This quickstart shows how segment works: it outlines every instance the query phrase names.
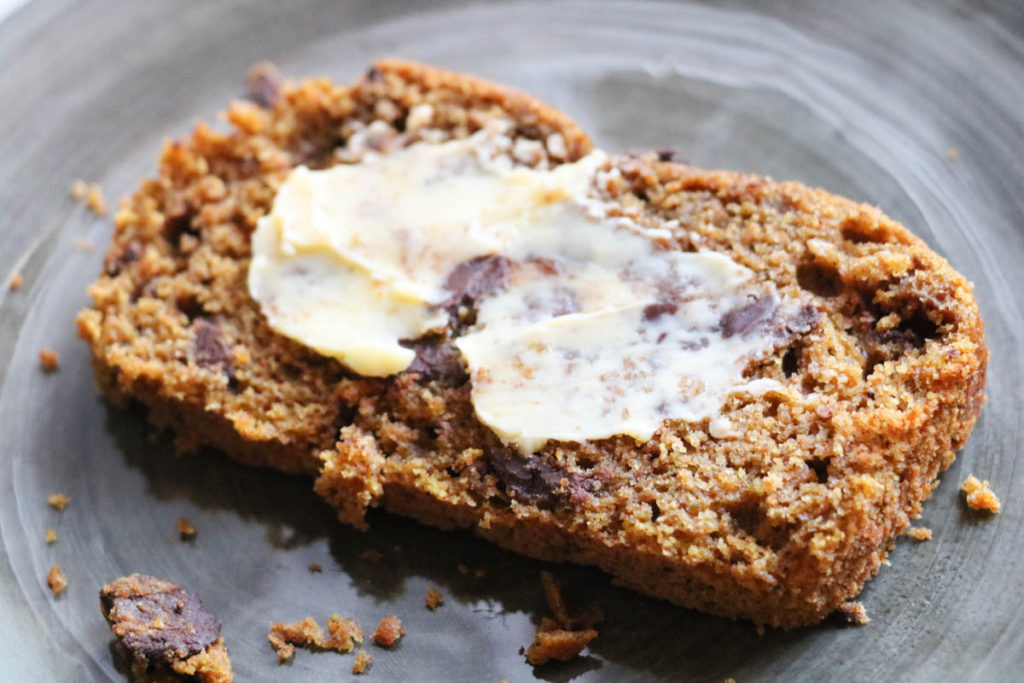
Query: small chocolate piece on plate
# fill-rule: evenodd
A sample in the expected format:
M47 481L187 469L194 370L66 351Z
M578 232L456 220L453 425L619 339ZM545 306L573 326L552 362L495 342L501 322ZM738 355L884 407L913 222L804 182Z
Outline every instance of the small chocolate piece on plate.
M145 680L155 674L178 677L182 680L197 680L206 683L225 683L233 680L230 662L220 633L221 625L218 619L208 611L197 596L169 581L146 575L134 574L117 579L100 590L101 609L131 666L132 673L138 679Z

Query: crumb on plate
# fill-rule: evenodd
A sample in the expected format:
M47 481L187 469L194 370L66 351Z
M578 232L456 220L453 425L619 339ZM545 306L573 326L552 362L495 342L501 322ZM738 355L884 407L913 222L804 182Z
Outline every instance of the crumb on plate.
M53 564L50 569L47 576L47 584L55 598L64 591L68 584L67 576L58 564Z
M58 531L54 528L48 528L45 534L44 540L47 545L51 545L57 542L58 538Z
M563 596L560 584L550 571L541 571L541 580L547 604L554 618L544 617L536 632L534 641L526 651L527 662L533 666L539 666L553 660L565 661L578 655L588 643L598 636L598 631L593 628L603 620L603 613L596 607L583 610L569 610Z
M279 664L294 657L296 646L315 651L323 651L332 650L341 653L351 652L356 643L361 643L363 638L362 630L354 620L342 618L337 614L332 614L327 621L327 635L312 617L308 616L298 622L290 624L282 623L271 623L268 639L277 652Z
M139 573L115 579L100 590L100 604L103 615L118 640L115 650L130 662L133 680L155 682L187 680L199 683L230 683L233 679L230 659L222 637L220 621L203 604L198 596L167 580Z
M324 570L321 565L317 563L313 563L308 566L308 571L311 573L320 573Z
M426 592L425 605L429 610L433 611L443 604L444 599L442 594L433 587L429 587Z
M184 540L191 540L195 538L197 534L197 530L193 523L184 517L180 517L177 521L176 527L181 539Z
M324 642L325 636L322 629L310 615L296 623L270 623L270 632L267 638L277 652L279 664L289 660L294 656L295 646L304 647L317 647L319 643Z
M354 661L352 669L352 673L357 675L365 672L369 664L371 664L373 660L372 656L367 654L366 651L361 649L358 653Z
M363 635L361 627L352 619L342 618L335 612L327 619L327 629L329 637L318 645L323 650L334 650L341 653L347 653L351 651L356 643L362 643Z
M857 601L846 601L840 605L836 612L842 620L849 624L860 626L867 625L870 621L863 603Z
M906 533L909 536L915 540L921 542L932 539L933 533L930 528L922 527L910 527Z
M80 179L76 179L71 186L71 196L76 200L83 203L98 216L105 216L108 211L100 186L95 183L88 183Z
M15 291L20 290L23 286L24 282L24 278L21 274L16 272L10 276L8 284L11 291Z
M50 507L57 510L65 510L72 500L65 494L60 491L49 496L47 500Z
M529 647L526 653L526 661L533 666L540 666L553 660L566 661L578 655L588 643L598 636L598 631L591 629L575 631L554 628L547 630L538 630L534 641ZM544 625L553 626L555 622L545 618L542 622L542 629Z
M972 473L962 484L961 489L966 495L966 502L969 507L974 510L985 511L992 514L998 514L1001 508L1001 504L998 498L991 489L988 480L980 481Z
M373 635L374 641L378 646L385 647L390 647L396 643L405 633L400 620L395 614L382 619Z
M59 357L56 351L49 349L41 349L38 353L41 368L46 372L51 372L56 371L59 367Z

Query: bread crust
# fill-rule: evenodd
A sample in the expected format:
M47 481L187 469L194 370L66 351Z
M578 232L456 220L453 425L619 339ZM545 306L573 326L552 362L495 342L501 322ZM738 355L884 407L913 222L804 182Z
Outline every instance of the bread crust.
M748 368L749 376L777 379L786 390L758 399L733 397L723 408L742 436L716 440L705 423L669 423L642 446L623 436L585 444L551 443L525 462L509 461L505 447L474 417L465 381L420 369L384 379L364 379L271 331L247 293L248 238L288 169L301 162L316 167L348 160L337 153L373 120L385 121L399 137L415 106L429 103L438 129L451 136L465 136L492 115L513 120L515 136L539 142L548 163L576 160L592 148L588 139L567 117L532 98L480 80L407 62L384 60L349 89L318 80L287 87L272 109L234 104L227 117L237 130L227 136L200 125L191 139L165 147L159 180L147 181L119 213L104 276L90 289L97 304L79 316L80 335L90 343L100 389L116 403L135 398L148 407L151 421L174 430L184 450L210 444L244 463L315 475L315 489L337 507L342 521L361 526L366 507L376 506L443 528L465 528L508 549L541 559L598 565L627 587L686 606L782 628L817 622L850 597L877 571L893 538L905 529L970 433L983 402L987 353L983 327L969 283L917 238L876 209L796 184L722 171L706 171L648 157L614 157L619 178L599 189L608 200L653 226L672 226L677 248L720 250L793 298L812 302L820 317L812 329ZM535 471L562 473L547 490L530 478Z

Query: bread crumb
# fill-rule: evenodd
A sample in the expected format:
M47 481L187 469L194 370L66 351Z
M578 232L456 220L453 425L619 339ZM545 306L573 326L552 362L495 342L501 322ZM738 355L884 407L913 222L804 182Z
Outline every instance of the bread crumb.
M999 514L1001 507L1001 503L997 497L991 489L988 481L979 481L972 473L962 484L961 489L966 495L966 502L969 507L974 510L985 511L992 514Z
M84 201L88 192L88 183L81 179L77 179L71 184L70 193L72 198L78 201Z
M429 587L426 594L425 604L428 609L434 612L444 601L443 596L439 591L432 587Z
M554 618L544 617L536 632L534 641L526 651L527 662L533 666L539 666L553 660L565 661L579 654L588 643L598 636L598 631L592 628L603 620L603 615L599 609L595 608L579 611L570 611L567 607L558 581L551 572L541 571L541 580L548 606Z
M539 666L553 660L564 661L571 659L579 654L587 644L597 637L598 632L592 629L577 631L572 631L560 629L538 630L534 641L529 647L526 653L526 661L533 666Z
M48 349L41 349L38 353L41 368L46 372L55 372L59 367L59 357L56 351Z
M929 540L932 538L933 533L930 528L920 527L910 527L906 533L909 536L915 540L921 542Z
M75 239L72 244L73 248L79 251L86 252L91 252L95 250L95 245L92 241L85 239Z
M320 573L324 570L321 565L316 563L313 563L308 566L308 571L311 573Z
M301 621L289 624L283 623L270 623L270 632L267 639L278 653L278 663L283 663L293 658L295 651L295 646L305 647L314 646L323 642L325 637L323 631L311 616L308 616Z
M20 290L23 286L24 282L23 276L19 273L13 273L9 279L9 290L14 291Z
M373 635L374 640L377 645L383 647L390 647L396 643L405 633L401 622L395 614L382 619Z
M48 528L45 534L44 540L47 545L51 545L57 542L58 538L58 531L54 528Z
M486 570L482 568L479 568L474 571L474 576L479 579L481 578L485 578L486 576Z
M50 569L47 578L47 584L55 597L64 592L68 584L66 575L58 564L53 564Z
M599 608L594 607L583 610L568 610L559 583L552 573L545 570L541 572L541 579L548 607L559 627L566 630L590 629L599 624L603 621L603 614Z
M291 644L282 641L278 643L275 639L270 641L275 648L277 653L279 665L293 659L295 652L295 646Z
M947 149L946 156L947 160L952 161L957 161L960 157L960 151L957 147L953 146Z
M861 626L868 624L870 621L863 603L857 601L848 601L843 603L837 608L836 613L846 622L850 624Z
M60 492L52 494L48 498L48 502L49 506L57 510L64 510L67 508L71 501L70 497Z
M464 564L458 564L457 567L457 571L462 574L467 574L470 572L469 571L468 567Z
M83 203L98 216L105 216L108 211L100 186L95 183L90 184L80 179L76 179L71 186L71 195L73 199Z
M327 629L330 637L318 644L319 648L326 650L334 650L341 653L349 653L354 647L355 643L363 643L363 633L361 627L353 620L340 617L336 612L330 616L327 622Z
M370 549L362 552L359 556L361 560L372 562L381 562L384 558L383 554L376 550Z
M195 538L197 534L196 526L187 519L182 517L177 520L177 529L181 539L185 541L191 540Z
M118 641L114 651L131 665L132 681L196 681L204 683L230 683L233 679L230 659L222 637L220 622L205 607L196 595L171 582L152 576L134 574L115 579L103 587L99 594L101 611Z
M369 655L363 650L361 649L355 658L352 669L352 673L357 675L365 672L369 664L373 662L373 657Z
M279 623L271 623L268 639L277 652L279 664L294 658L295 646L317 651L333 650L342 653L349 653L354 647L355 643L361 643L363 638L362 630L354 620L341 618L336 612L327 619L327 636L311 615L293 624Z

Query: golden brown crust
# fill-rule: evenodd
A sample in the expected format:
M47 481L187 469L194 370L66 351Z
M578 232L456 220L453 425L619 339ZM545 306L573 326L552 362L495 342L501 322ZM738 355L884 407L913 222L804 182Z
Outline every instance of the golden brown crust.
M317 167L357 160L351 149L371 121L384 122L385 137L362 142L383 147L415 136L411 110L429 104L432 127L446 136L464 136L493 116L513 119L515 136L545 142L555 135L563 142L544 151L550 164L576 159L591 148L586 136L563 115L528 97L482 81L405 62L385 60L349 89L321 80L285 86L270 109L236 103L227 116L236 132L225 136L201 125L190 139L165 148L159 180L147 181L118 216L104 275L91 289L96 305L79 316L80 335L90 343L100 387L116 403L133 397L148 406L154 423L174 429L184 450L211 444L244 462L319 475L315 489L337 507L343 521L361 526L365 509L375 505L442 528L466 528L505 547L538 558L598 565L629 587L694 608L785 628L819 620L858 592L884 559L889 542L905 528L970 432L982 404L987 347L970 285L922 242L875 209L793 183L776 183L754 176L696 169L651 158L617 157L610 162L621 174L600 189L606 198L653 226L672 226L678 248L720 250L794 298L813 302L819 317L812 329L749 367L749 376L778 379L786 390L755 400L735 396L723 408L742 436L724 439L710 436L707 423L670 423L642 447L623 437L585 444L550 444L526 463L508 460L507 449L474 417L466 383L412 372L377 381L351 376L339 365L271 332L245 288L250 234L285 173L298 162ZM554 490L539 488L537 471L565 474Z

